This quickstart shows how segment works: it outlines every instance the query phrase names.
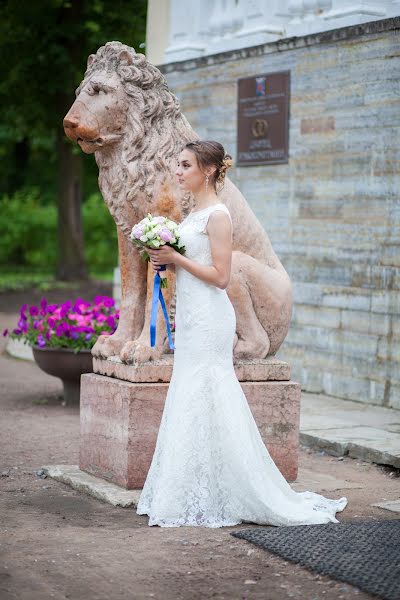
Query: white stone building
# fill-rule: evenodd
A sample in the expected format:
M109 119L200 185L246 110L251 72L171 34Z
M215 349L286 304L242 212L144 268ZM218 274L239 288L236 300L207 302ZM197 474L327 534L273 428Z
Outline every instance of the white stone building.
M267 43L295 36L302 36L393 17L400 15L400 0L149 0L146 42L146 55L153 64L159 65Z

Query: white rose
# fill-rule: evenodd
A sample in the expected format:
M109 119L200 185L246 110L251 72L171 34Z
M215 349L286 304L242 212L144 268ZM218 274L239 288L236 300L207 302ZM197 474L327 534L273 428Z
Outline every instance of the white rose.
M143 235L140 237L140 241L145 242L149 241L148 240L148 239L147 235Z

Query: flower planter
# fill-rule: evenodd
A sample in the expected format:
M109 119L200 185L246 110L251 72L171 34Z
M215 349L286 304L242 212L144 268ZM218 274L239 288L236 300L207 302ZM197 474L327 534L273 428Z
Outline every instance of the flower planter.
M71 405L79 406L80 400L80 374L93 372L92 356L91 350L85 349L75 353L73 349L65 348L41 348L38 346L33 346L32 348L35 361L42 370L48 374L62 379L64 390L64 399L67 405Z
M80 399L80 378L81 374L93 372L91 349L100 335L112 335L117 327L119 316L119 311L115 306L115 302L113 298L97 295L91 303L79 297L74 303L69 300L60 304L50 304L43 297L39 306L23 304L21 308L17 327L10 331L4 329L3 336L8 336L12 340L22 341L32 348L33 359L44 372L59 378L63 381L65 402L69 405L79 405Z

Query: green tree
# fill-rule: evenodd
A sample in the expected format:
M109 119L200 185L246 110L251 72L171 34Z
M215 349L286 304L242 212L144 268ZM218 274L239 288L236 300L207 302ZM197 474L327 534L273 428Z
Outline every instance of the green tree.
M50 178L56 191L58 211L58 233L59 255L57 277L65 280L87 277L81 214L83 175L85 160L80 150L68 141L63 130L62 121L74 99L74 91L84 75L87 56L109 41L118 40L138 49L144 41L145 35L147 1L142 0L32 0L28 3L16 0L10 0L0 3L0 106L0 157L3 163L1 189L11 194L24 184L24 177L33 147L40 148L41 156L55 166ZM36 172L37 179L36 184L44 180Z

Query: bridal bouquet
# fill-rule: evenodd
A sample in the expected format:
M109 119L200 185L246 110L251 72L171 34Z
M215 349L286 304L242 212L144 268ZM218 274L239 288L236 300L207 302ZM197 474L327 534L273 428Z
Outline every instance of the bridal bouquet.
M164 245L168 244L181 254L185 253L185 248L180 239L178 228L177 224L166 217L160 216L153 217L150 213L133 227L130 235L130 239L134 245L138 246L143 259L148 261L150 257L145 248L157 249ZM163 264L160 270L161 288L167 288L168 284L165 272L167 268Z

